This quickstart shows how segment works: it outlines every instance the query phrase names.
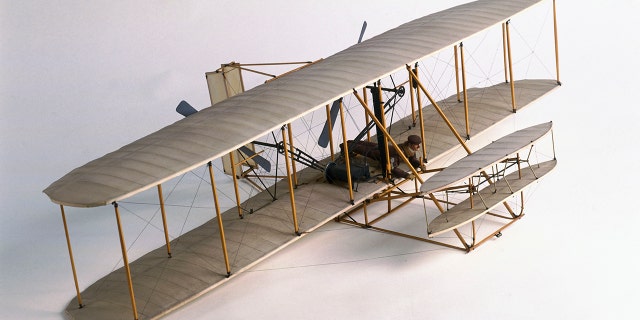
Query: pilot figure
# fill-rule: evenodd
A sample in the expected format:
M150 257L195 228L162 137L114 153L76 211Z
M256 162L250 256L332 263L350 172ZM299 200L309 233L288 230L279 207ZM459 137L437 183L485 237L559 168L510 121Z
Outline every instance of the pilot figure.
M377 143L365 141L358 141L348 140L349 152L356 153L377 161L381 161L380 152ZM417 168L421 167L421 162L416 155L416 153L419 149L422 142L420 137L416 135L410 135L405 142L399 145L400 148L413 167ZM392 173L394 177L409 179L413 179L414 177L412 173L405 171L398 167L402 160L397 151L392 145L389 145L389 158L391 159Z

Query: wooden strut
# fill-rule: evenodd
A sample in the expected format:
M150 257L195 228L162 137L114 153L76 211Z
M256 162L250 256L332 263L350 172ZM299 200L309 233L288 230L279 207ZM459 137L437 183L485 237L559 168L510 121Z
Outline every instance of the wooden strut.
M400 196L393 196L389 195L389 192L386 192L384 197L369 199L363 202L335 219L338 222L373 230L390 234L424 242L439 245L450 248L464 251L468 251L468 247L461 247L442 242L429 239L392 230L374 226L374 224L386 217L410 202L415 198L420 196L420 193L411 193ZM369 203L379 201L387 201L389 197L396 199L410 197L407 199L393 209L372 220L370 220L367 207ZM361 209L363 210L364 218L365 222L363 223L357 221L352 218L347 220L347 217L351 217L349 214L357 211Z
M488 212L488 215L510 220L510 221L479 241L477 241L477 230L475 221L471 221L471 242L468 243L458 228L452 230L460 242L462 246L454 245L447 243L383 228L373 225L385 218L419 196L419 193L412 193L401 196L392 196L387 192L384 197L370 199L337 218L336 221L347 224L361 227L394 235L442 246L467 252L470 252L493 237L498 235L505 229L515 222L523 217L524 205L523 194L521 191L521 206L520 213L516 214L508 205L506 201L503 203L512 217L508 217ZM379 201L387 201L390 199L398 199L406 197L410 197L391 210L377 217L372 220L368 213L367 207L369 203ZM364 224L352 219L346 219L346 217L352 217L348 214L363 209L364 217ZM429 196L441 213L446 212L441 203L432 193Z
M295 201L293 185L291 170L290 165L290 150L287 146L287 135L285 131L285 126L282 126L281 131L283 142L284 155L285 159L285 163L287 174L287 178L289 189L289 194L291 205L293 222L294 226L294 231L296 235L300 236L299 228L297 219L297 215Z
M379 104L378 106L374 106L374 108L379 108L381 116L382 115L380 119L377 119L374 114L371 119L379 120L380 125L379 127L386 131L386 119L384 115L384 102L382 99L383 96L382 91L381 81L379 79L377 82L377 87L378 91L377 96L381 98L378 99ZM384 134L383 138L384 144L384 155L386 156L385 165L386 163L385 172L386 172L385 177L391 177L391 163L389 153L389 148L388 144L390 139L390 135ZM398 148L398 153L403 153L399 150ZM409 162L406 163L410 164ZM375 122L378 123L378 121Z
M130 269L127 255L125 241L122 229L121 223L118 206L117 202L113 202L118 229L123 260L128 285L129 293L131 301L133 315L135 320L137 320L138 316L135 298L132 281Z
M354 94L359 101L365 111L369 116L373 120L384 135L393 146L396 150L399 156L401 157L402 161L406 163L412 172L416 179L422 183L424 182L416 170L411 164L404 154L400 148L395 142L384 126L378 120L366 106L366 104L355 89L352 90Z
M426 162L427 157L426 138L425 136L424 119L421 96L416 86L415 93L417 105L419 121L420 125L420 135L422 143L421 150L422 148L422 158ZM414 73L417 79L418 75L418 62L415 63ZM414 83L411 81L409 81L410 85L410 90L413 94L414 87ZM414 127L415 125L415 118L414 120ZM411 76L408 77L411 79ZM413 100L412 103L413 105Z
M464 57L463 43L461 42L459 46L460 48L460 59L462 76L463 92L465 119L466 137L468 141L470 138L470 131L469 114L468 107L469 109L466 81L466 77Z
M505 23L502 23L501 26L503 40L502 38L503 46L503 57L504 75L505 83L509 83L509 79L508 72L509 68L508 67L507 50L506 35L506 30Z
M512 55L511 51L510 36L509 27L510 21L505 22L505 32L506 36L507 50L509 70L509 79L511 90L511 94L512 108L514 114L517 110L515 96L515 92L513 72Z
M407 64L406 67L409 72L411 77L415 80L417 84L429 100L438 113L445 122L456 138L468 154L471 154L472 152L466 144L451 122L448 119L442 110L437 103L433 98L428 92L424 86L412 71L410 67Z
M372 225L368 225L355 221L348 220L344 219L340 219L339 222L356 226L386 233L407 238L425 242L428 243L439 245L450 248L465 251L468 249L446 243L433 240L408 234L402 233L395 231L378 227Z
M468 244L464 239L457 229L453 229L459 239L467 249L467 251L471 251L493 237L493 236L497 236L505 229L524 216L524 191L520 191L520 211L516 214L507 201L501 202L509 213L510 217L490 212L485 213L488 215L504 219L511 220L496 230L488 236L476 243L476 232L475 221L472 221L471 225L472 231L472 243ZM442 214L446 211L439 205L437 200L433 194L430 194L430 196ZM528 160L521 160L518 152L516 159L518 166L519 177L521 177L520 173L521 169L520 162L528 162ZM487 207L479 192L478 195L487 209ZM494 185L493 181L487 180L492 185ZM473 209L473 201L470 202ZM505 181L508 186L508 182L506 179ZM509 188L511 190L510 185Z
M410 202L415 198L415 195L411 195L410 194L402 196L397 196L393 197L389 195L384 200L388 201L389 206L386 213L383 214L369 222L368 226L369 225L372 225L385 218L396 211L397 210L403 207ZM401 199L399 198L407 198L401 203L395 207L391 208L390 203L391 205L391 200L397 199Z
M294 150L295 150L293 138L291 122L287 124L287 129L289 141L290 151L290 155L292 155L292 160L293 158ZM291 161L292 172L293 180L293 184L296 189L298 185L297 171L296 166L296 161Z
M454 49L454 64L456 83L456 92L457 100L458 102L462 102L461 98L460 97L459 75L458 55L458 51L457 50L458 46L454 45L453 49Z
M165 208L163 193L161 184L158 184L157 187L160 206L163 223L164 233L168 256L170 258L172 257L170 243L167 225L166 213Z
M222 219L219 203L213 170L211 161L207 163L211 185L214 203L216 216L221 240L221 244L226 267L227 277L231 276L231 272L227 248Z
M349 149L347 141L347 137L345 120L342 100L341 99L339 105L340 111L341 125L343 140L344 155L346 167L347 175L347 179L349 194L349 201L353 206L354 202L354 198L352 180L350 162L349 153Z
M415 107L416 109L415 102L415 97L414 84L409 81L408 80L409 85L410 99L411 108L412 126L414 126L415 128L416 122L416 116ZM416 73L417 73L417 71L413 71Z
M77 276L73 254L67 225L65 213L63 205L60 205L61 212L65 233L69 254L75 286L77 295L77 300L80 308L84 307L81 296L79 288Z
M365 108L368 108L368 106L366 102L368 98L367 97L367 92L366 88L367 87L363 88L362 87L363 101L365 101ZM367 124L370 122L369 119L369 114L367 113L365 113L365 124ZM371 142L371 135L370 130L367 130L367 141Z
M468 154L472 153L471 149L467 146L463 139L441 109L433 98L428 92L422 83L416 77L415 73L413 73L410 67L406 65L408 71L411 78L415 79L416 83L425 94L432 104L432 105L444 121L454 135L458 141ZM487 174L483 171L483 175L491 182Z
M234 152L236 151L231 151L229 154L231 166L233 184L234 186L235 196L237 209L239 217L242 219L244 218L242 210L239 192L238 182L238 178L236 172L236 165L234 157Z
M556 8L556 1L554 0L553 3L553 11L554 31L555 53L556 66L557 82L558 85L561 85L560 77L559 64L559 56L558 35L557 19Z

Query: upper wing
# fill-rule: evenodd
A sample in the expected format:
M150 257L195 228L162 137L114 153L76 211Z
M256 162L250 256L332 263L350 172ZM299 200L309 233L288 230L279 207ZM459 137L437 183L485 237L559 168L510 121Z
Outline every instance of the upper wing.
M342 51L314 64L225 100L177 122L73 170L43 190L53 202L63 205L89 207L104 205L123 199L161 183L204 164L307 114L351 92L399 70L487 28L502 22L542 0L481 0L452 8L414 20Z

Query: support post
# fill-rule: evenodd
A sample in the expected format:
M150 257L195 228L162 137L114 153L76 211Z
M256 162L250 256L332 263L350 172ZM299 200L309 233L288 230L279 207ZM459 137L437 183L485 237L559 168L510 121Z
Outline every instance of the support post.
M502 23L501 25L503 40L502 38L503 46L503 57L504 73L505 83L509 83L508 70L509 70L508 65L507 51L506 34L506 30L505 23Z
M122 229L120 217L117 203L113 202L116 218L118 229L123 260L126 275L128 284L129 293L131 301L133 315L135 320L137 320L138 316L135 298L132 281L128 259L126 249L125 241Z
M512 109L515 114L517 110L516 106L515 93L513 71L512 56L511 51L510 38L509 25L510 22L508 20L505 24L506 35L507 49L508 56L509 72L510 83L511 91Z
M410 80L411 85L411 89L415 87L418 112L418 114L420 125L420 134L422 142L422 155L423 155L422 159L427 159L427 155L426 140L425 135L424 120L421 96L417 84ZM419 75L418 70L418 63L416 61L413 73L416 77L417 80ZM411 76L408 77L411 79Z
M168 256L170 258L172 257L170 244L168 231L166 215L163 193L161 184L158 184L157 187L160 206L163 223L164 232L166 245Z
M415 98L416 100L414 86L412 82L410 80L409 83L410 100L411 108L412 124L415 128L416 122L416 105ZM414 71L415 74L418 71Z
M234 157L234 152L236 151L231 151L229 154L231 165L232 177L234 188L236 203L238 214L238 216L242 219L243 219L243 215L240 198L239 193L238 180L236 172L236 165Z
M79 288L77 276L73 254L67 225L65 213L63 205L60 205L61 212L65 233L69 254L75 286L77 295L77 299L79 306L79 308L83 308L82 300Z
M287 130L288 134L290 151L291 159L293 159L293 156L295 152L291 123L287 123ZM297 170L296 165L296 161L291 161L292 172L293 180L293 184L297 189L298 183Z
M468 103L468 99L466 83L466 74L465 69L464 56L463 43L460 43L460 58L462 75L463 91L464 107L465 115L465 119L466 137L468 141L470 138L470 129L469 118Z
M558 35L557 19L556 8L556 1L554 0L553 3L553 10L554 30L555 52L556 69L557 79L557 85L561 85L560 77L559 64L559 56Z
M378 120L375 114L372 118L376 119L382 124L378 127L386 131L386 119L384 109L384 103L382 100L382 89L381 82L379 79L377 82L377 98L378 105L373 104L377 114L379 113L379 118ZM383 135L383 145L385 160L385 171L386 169L385 177L391 177L391 163L389 155L389 149L388 145L389 141L389 137L387 135ZM380 139L377 140L380 142ZM373 100L376 101L376 99Z
M455 68L456 88L456 92L457 100L458 102L462 102L460 95L459 75L458 55L457 45L454 45L454 59L455 65L454 63Z
M340 100L340 108L341 126L343 138L343 146L345 154L344 156L346 165L347 176L347 180L349 193L349 201L353 206L354 202L354 198L352 180L350 164L349 149L347 141L347 137L345 121L343 106L342 100Z
M406 68L409 70L411 77L413 77L420 88L425 94L441 117L445 122L456 138L468 154L471 154L472 152L466 144L455 128L438 105L437 103L427 91L423 84L416 78L415 79L415 75L407 64Z
M290 159L290 152L288 146L287 140L287 136L285 130L285 126L282 126L281 131L283 142L286 169L287 171L287 177L289 189L289 193L292 211L292 215L294 226L294 231L297 236L301 235L298 224L294 193L292 177L291 178Z
M211 160L208 164L208 168L211 185L214 202L218 226L221 240L221 244L226 268L227 276L228 278L231 274L229 259L227 249L226 242L222 220L219 204L213 171Z
M376 117L371 112L366 106L366 105L355 89L353 89L354 94L364 108L365 112L369 114L369 115L376 124L380 130L396 150L402 161L406 163L413 174L420 183L424 182L416 170L411 164L402 151L402 150L395 142L390 135L386 129Z
M362 89L363 95L363 99L365 102L365 108L369 108L368 107L366 103L367 99L367 92L366 87ZM368 113L365 113L365 125L369 123L370 122ZM367 141L371 141L371 135L370 130L367 130Z

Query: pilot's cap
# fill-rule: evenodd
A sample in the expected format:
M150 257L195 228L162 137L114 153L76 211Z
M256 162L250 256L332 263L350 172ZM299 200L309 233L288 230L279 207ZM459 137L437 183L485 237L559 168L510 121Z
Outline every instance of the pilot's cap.
M416 135L409 135L407 139L409 143L416 145L421 144L422 141L420 137Z

